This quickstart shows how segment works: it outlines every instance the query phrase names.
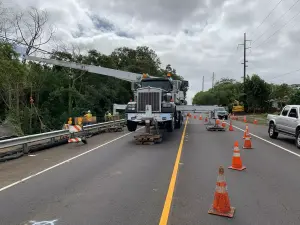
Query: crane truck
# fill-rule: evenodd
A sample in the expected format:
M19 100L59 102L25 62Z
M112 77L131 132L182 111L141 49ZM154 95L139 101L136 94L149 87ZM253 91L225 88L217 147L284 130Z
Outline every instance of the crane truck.
M131 82L131 88L134 93L134 100L129 102L128 103L125 110L127 129L132 132L136 130L138 124L146 125L146 133L134 137L138 143L156 143L162 141L162 134L159 130L163 128L172 133L176 129L181 128L183 120L182 106L186 105L187 103L184 98L184 92L189 86L188 81L184 80L172 80L170 72L164 77L156 77L145 74L140 74L117 70L96 66L64 61L60 60L43 58L32 56L24 55L25 59L69 68L81 70L96 74L109 76ZM151 132L151 127L155 127L154 132Z

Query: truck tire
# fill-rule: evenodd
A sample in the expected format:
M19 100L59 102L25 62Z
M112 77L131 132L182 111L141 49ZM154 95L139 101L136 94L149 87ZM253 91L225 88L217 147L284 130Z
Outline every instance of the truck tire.
M228 116L225 116L225 120L228 120Z
M175 129L180 129L182 125L183 117L182 119L182 115L179 111L177 115L178 120L177 120L175 125Z
M296 134L296 146L299 150L300 148L300 129L297 129Z
M136 130L137 128L137 124L138 126L137 122L127 120L127 127L128 131L132 132Z
M268 129L269 137L273 139L277 139L279 133L277 131L276 133L276 128L274 123L270 123L269 126L269 131Z
M168 121L167 124L167 131L169 132L173 132L175 128L175 122L176 124L175 117L173 117L172 121Z

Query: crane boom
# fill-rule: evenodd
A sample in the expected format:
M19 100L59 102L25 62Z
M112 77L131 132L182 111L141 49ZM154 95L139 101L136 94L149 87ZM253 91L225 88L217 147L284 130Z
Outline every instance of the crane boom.
M25 55L24 58L28 60L37 61L64 67L76 69L86 71L92 73L104 75L113 77L131 82L135 82L140 80L142 74L140 74L124 71L107 68L98 66L83 64L73 62L69 62L53 59L49 59L32 56Z

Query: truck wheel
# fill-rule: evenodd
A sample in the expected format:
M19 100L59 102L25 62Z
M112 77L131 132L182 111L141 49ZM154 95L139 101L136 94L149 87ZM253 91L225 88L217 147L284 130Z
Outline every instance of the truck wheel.
M278 137L278 132L276 132L276 129L274 123L271 123L269 126L269 132L268 130L269 136L270 138L275 139Z
M175 129L180 129L182 124L182 117L181 113L178 113L177 118L178 118L177 122L176 120Z
M296 146L299 150L300 148L300 131L298 128L296 135Z
M173 117L172 121L169 121L167 125L167 131L169 132L173 132L175 128L175 117Z
M127 119L127 127L128 131L132 132L136 130L137 128L137 122L129 121Z

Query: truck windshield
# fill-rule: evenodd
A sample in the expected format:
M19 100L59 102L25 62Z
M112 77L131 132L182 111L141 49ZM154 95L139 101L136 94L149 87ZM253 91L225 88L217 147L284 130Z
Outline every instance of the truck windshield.
M150 81L142 81L141 84L142 87L146 87L150 86L151 87L160 88L164 90L170 90L172 89L172 85L171 84L168 80L164 81L152 80Z
M226 111L224 107L220 107L215 109L218 111Z

